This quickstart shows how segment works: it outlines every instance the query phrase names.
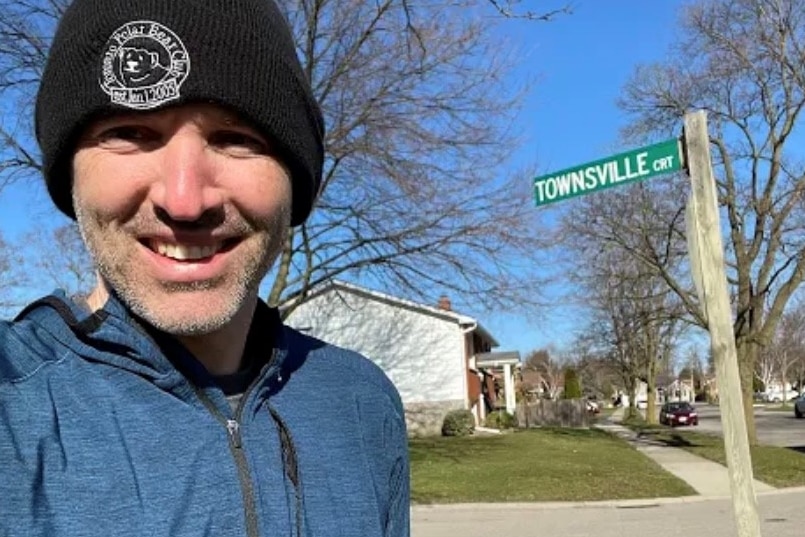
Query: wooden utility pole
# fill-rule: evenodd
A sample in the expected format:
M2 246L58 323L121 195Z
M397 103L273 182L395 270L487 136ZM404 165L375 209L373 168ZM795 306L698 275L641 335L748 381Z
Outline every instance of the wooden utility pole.
M761 537L761 532L743 404L731 310L728 293L716 191L710 156L706 112L698 111L684 116L684 151L686 167L693 187L686 210L687 222L687 235L692 271L703 312L707 322L716 370L719 400L727 464L736 523L739 537Z

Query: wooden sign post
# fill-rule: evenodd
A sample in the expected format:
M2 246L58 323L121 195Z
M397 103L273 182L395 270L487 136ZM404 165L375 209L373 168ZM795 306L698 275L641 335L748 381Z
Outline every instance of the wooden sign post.
M687 236L692 270L703 313L707 321L713 357L715 362L725 449L736 523L739 537L761 537L761 532L743 404L732 318L727 285L715 182L711 163L706 113L699 111L684 116L684 134L685 162L692 186L687 209Z

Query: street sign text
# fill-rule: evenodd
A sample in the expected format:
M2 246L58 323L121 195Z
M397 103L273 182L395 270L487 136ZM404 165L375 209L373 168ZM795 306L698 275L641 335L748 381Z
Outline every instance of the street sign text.
M681 169L679 144L677 138L660 143L616 155L547 175L537 177L534 181L535 201L538 206L585 194L618 185L647 179L657 175L675 172Z

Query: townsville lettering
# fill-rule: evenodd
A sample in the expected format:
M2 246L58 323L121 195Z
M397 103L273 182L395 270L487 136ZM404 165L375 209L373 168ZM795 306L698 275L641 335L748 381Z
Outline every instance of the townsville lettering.
M643 180L653 176L672 172L680 169L679 155L676 140L666 142L631 152L618 155L577 167L536 178L534 182L536 206L542 205L624 183Z

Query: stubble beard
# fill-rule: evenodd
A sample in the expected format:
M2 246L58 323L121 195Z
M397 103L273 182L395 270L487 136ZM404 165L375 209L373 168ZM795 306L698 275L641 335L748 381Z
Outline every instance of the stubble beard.
M290 211L285 211L269 220L252 224L240 218L232 225L250 239L239 244L241 258L235 269L218 278L188 283L156 281L138 271L130 243L132 239L126 231L107 222L97 213L87 210L74 199L76 218L82 237L100 275L108 287L130 311L160 331L176 336L200 336L218 331L231 322L242 308L257 297L259 285L279 255L289 227ZM196 295L197 309L176 316L172 298ZM218 298L213 305L205 297L217 293Z

